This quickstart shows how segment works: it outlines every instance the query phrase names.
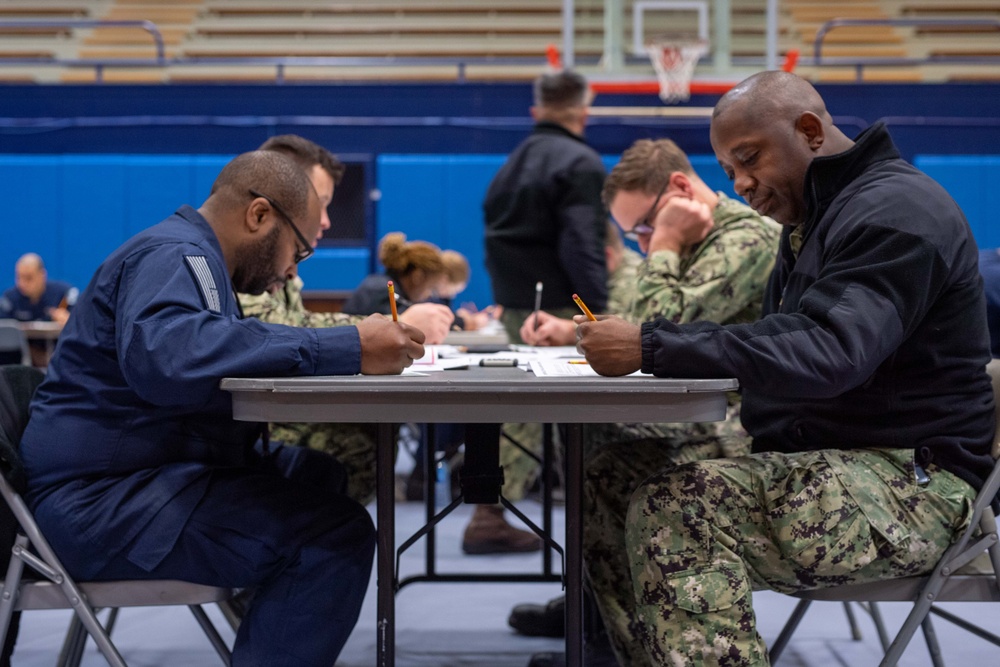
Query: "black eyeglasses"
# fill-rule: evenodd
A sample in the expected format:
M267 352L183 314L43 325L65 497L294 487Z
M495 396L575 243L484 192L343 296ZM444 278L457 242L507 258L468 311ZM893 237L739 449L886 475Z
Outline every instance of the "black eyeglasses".
M267 196L250 188L249 192L252 197L265 199L278 214L282 218L290 225L297 237L296 250L294 260L296 264L301 262L313 255L315 251L311 244L302 233L292 219L277 202ZM301 242L301 247L298 246Z
M632 241L638 241L640 236L652 234L655 228L650 224L650 219L655 217L659 203L669 186L669 178L659 192L647 213L628 231L624 233L625 238Z

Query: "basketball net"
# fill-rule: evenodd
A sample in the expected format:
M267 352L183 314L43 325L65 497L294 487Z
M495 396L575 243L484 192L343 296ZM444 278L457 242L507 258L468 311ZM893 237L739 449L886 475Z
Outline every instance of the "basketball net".
M657 75L660 90L659 95L663 102L669 104L686 101L690 98L690 85L695 66L701 57L707 53L708 45L704 40L682 42L658 42L648 45L646 49Z

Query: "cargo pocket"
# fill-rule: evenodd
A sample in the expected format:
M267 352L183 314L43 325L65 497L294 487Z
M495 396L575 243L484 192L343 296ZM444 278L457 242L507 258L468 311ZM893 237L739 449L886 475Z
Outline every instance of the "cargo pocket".
M855 501L829 466L809 468L800 479L795 480L797 488L784 497L779 498L767 513L772 533L782 556L803 569L822 575L841 575L849 573L870 562L877 555L868 526Z
M896 517L901 505L916 494L923 493L924 489L917 484L913 464L913 453L903 450L874 450L865 454L865 469L873 473L868 480L863 477L845 478L840 471L848 471L848 465L837 462L852 456L851 452L827 452L827 458L832 462L845 489L853 498L865 520L871 527L874 547L880 557L904 564L911 558L907 547L910 536L910 528Z
M637 584L643 586L639 599L640 605L667 605L685 610L690 613L699 614L722 611L731 607L748 594L750 589L747 578L738 568L727 564L720 564L695 568L657 577L653 581L649 576L642 576ZM646 575L652 570L647 567Z

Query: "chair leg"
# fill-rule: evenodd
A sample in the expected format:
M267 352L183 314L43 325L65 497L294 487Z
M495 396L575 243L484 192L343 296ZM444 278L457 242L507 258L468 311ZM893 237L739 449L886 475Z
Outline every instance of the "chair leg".
M769 651L769 661L773 664L777 661L806 612L811 604L811 600L804 599L799 601L778 637L772 645Z
M923 620L929 613L932 603L927 597L920 597L915 602L903 625L891 643L883 659L880 663L880 667L894 667L898 662L917 629L921 626Z
M78 616L74 614L71 619L64 642L56 663L57 667L79 667L82 661L82 657L88 635L81 622Z
M883 651L888 652L890 645L890 641L878 603L874 602L868 602L868 609L876 629Z
M1000 646L1000 636L990 632L951 613L937 606L932 606L930 612L971 633L997 646Z
M224 617L234 632L238 631L242 618L242 614L238 612L228 600L225 600L218 603L218 606Z
M105 624L106 631L110 635L112 632L118 616L119 612L119 608L111 608L109 612L108 618Z
M850 602L846 600L843 604L844 610L847 617L852 638L855 641L862 641L863 636L857 622L857 620Z
M191 611L225 665L228 667L231 663L231 653L212 622L208 617L203 608L199 605L188 605Z
M921 624L930 655L932 663L934 667L945 667L942 654L931 619L929 613L923 620Z

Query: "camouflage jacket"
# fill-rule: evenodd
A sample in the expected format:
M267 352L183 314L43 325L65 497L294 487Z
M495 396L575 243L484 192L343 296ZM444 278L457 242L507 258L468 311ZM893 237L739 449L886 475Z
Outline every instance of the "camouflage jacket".
M643 256L629 248L625 247L620 263L613 273L609 274L608 287L608 297L607 312L614 315L627 316L631 311L636 292L636 285L640 268L643 262Z
M679 324L702 320L725 324L754 321L760 317L764 288L774 263L781 232L781 226L769 218L762 217L749 207L718 192L720 199L713 212L714 227L704 241L681 255L668 251L659 251L650 255L641 266L635 288L636 294L629 320L638 323L662 317Z
M362 320L362 316L339 313L313 312L307 310L304 306L302 298L303 281L297 276L286 282L282 290L273 295L267 292L260 295L238 294L239 300L245 317L255 317L266 322L293 326L315 328L353 325Z
M724 324L753 321L761 317L764 290L776 257L781 231L780 224L758 214L747 206L720 193L719 203L713 211L714 227L705 240L682 255L669 251L659 251L648 257L640 266L633 288L635 299L627 318L636 324L662 317L681 324L703 320ZM718 440L726 457L749 453L749 440L739 420L740 402L738 393L732 392L728 397L727 421L693 424L611 424L603 426L590 425L588 438L590 443L619 442L649 438L666 439L677 447L711 438Z

